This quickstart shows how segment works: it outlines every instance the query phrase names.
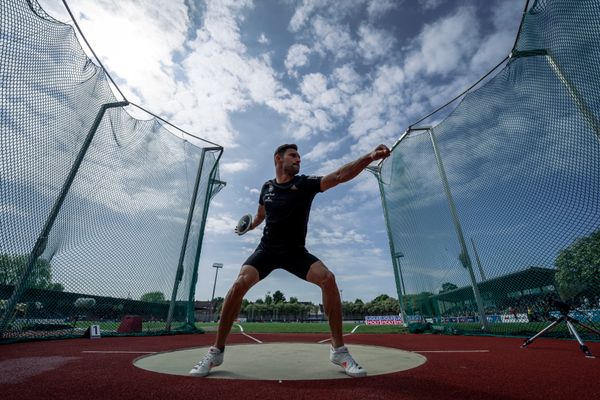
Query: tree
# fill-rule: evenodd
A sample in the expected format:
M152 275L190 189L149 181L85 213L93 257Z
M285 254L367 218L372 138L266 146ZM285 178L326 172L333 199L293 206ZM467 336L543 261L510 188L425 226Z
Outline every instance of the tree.
M273 303L273 299L269 293L265 296L265 298L264 303L269 306Z
M438 292L441 293L442 293L457 289L458 287L458 286L452 283L448 282L444 283L443 283L440 291Z
M298 299L295 297L291 297L290 296L289 303L294 304L298 303Z
M390 296L386 294L381 294L375 298L372 302L380 302L385 300L389 298Z
M29 257L25 255L17 256L13 256L6 254L0 254L0 285L16 285L24 271ZM63 285L59 283L52 283L51 265L46 259L38 258L33 267L27 283L30 288L44 289L58 291L64 291Z
M213 306L215 310L219 310L219 313L224 302L224 298L222 297L215 297L213 301Z
M159 291L153 291L155 292L150 292L143 294L140 298L141 301L148 302L153 302L157 303L164 302L165 300L165 294Z
M587 290L600 290L600 228L588 236L577 240L559 253L554 263L557 269L555 277L557 288L562 295L566 297L573 297Z
M273 296L273 300L275 304L282 303L286 301L286 299L284 295L281 291L278 290L274 292Z

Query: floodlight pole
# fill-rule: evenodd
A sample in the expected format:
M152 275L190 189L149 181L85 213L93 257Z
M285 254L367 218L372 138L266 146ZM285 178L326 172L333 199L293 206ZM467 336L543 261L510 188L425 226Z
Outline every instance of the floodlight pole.
M401 267L400 258L402 258L404 257L404 253L402 252L398 252L394 254L394 257L397 259L398 271L403 294L406 294L406 291L403 276Z
M23 294L27 286L27 282L33 270L36 261L42 255L46 248L50 232L78 171L83 160L107 109L111 108L124 107L129 104L126 100L121 102L107 103L101 106L72 166L57 198L52 208L29 256L24 270L19 279L5 309L5 313L0 320L0 338L1 338L19 300Z
M482 281L486 281L487 279L485 275L477 249L474 241L472 237L471 240L471 241L475 256L477 264L481 277Z
M450 189L446 174L436 140L432 127L427 127L425 128L416 128L412 130L427 130L430 136L439 172L447 199L451 214L463 257L461 259L469 273L482 327L483 330L488 330L488 324L482 300L480 294L475 275L473 271L471 260L468 251L460 222L453 198Z
M213 263L212 267L215 268L215 275L214 282L211 299L210 305L211 313L211 320L214 320L215 307L214 306L214 298L218 273L219 268L223 268L223 264L221 263Z

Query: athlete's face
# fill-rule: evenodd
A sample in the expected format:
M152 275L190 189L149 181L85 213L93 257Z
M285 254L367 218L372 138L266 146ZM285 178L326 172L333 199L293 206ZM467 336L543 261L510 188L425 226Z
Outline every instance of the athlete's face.
M299 172L300 168L301 159L300 155L296 150L292 149L287 149L282 159L284 172L290 175L295 175Z

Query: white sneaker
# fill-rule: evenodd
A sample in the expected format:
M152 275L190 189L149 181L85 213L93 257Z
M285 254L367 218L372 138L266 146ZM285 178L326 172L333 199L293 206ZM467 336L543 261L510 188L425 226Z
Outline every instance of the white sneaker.
M211 346L209 349L207 354L190 370L189 374L193 376L203 377L208 375L211 369L222 364L224 357L224 353L220 351L217 347Z
M342 366L344 369L346 374L353 377L363 377L367 375L366 370L361 367L353 358L348 351L347 347L343 346L336 349L332 347L330 349L330 361L335 364Z

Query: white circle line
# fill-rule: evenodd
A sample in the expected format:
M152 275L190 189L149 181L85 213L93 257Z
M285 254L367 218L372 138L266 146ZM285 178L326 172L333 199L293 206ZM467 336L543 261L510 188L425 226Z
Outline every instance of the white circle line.
M488 350L412 350L413 352L420 353L486 353L490 351Z
M155 354L158 352L142 351L82 351L82 353L87 353L106 354Z

